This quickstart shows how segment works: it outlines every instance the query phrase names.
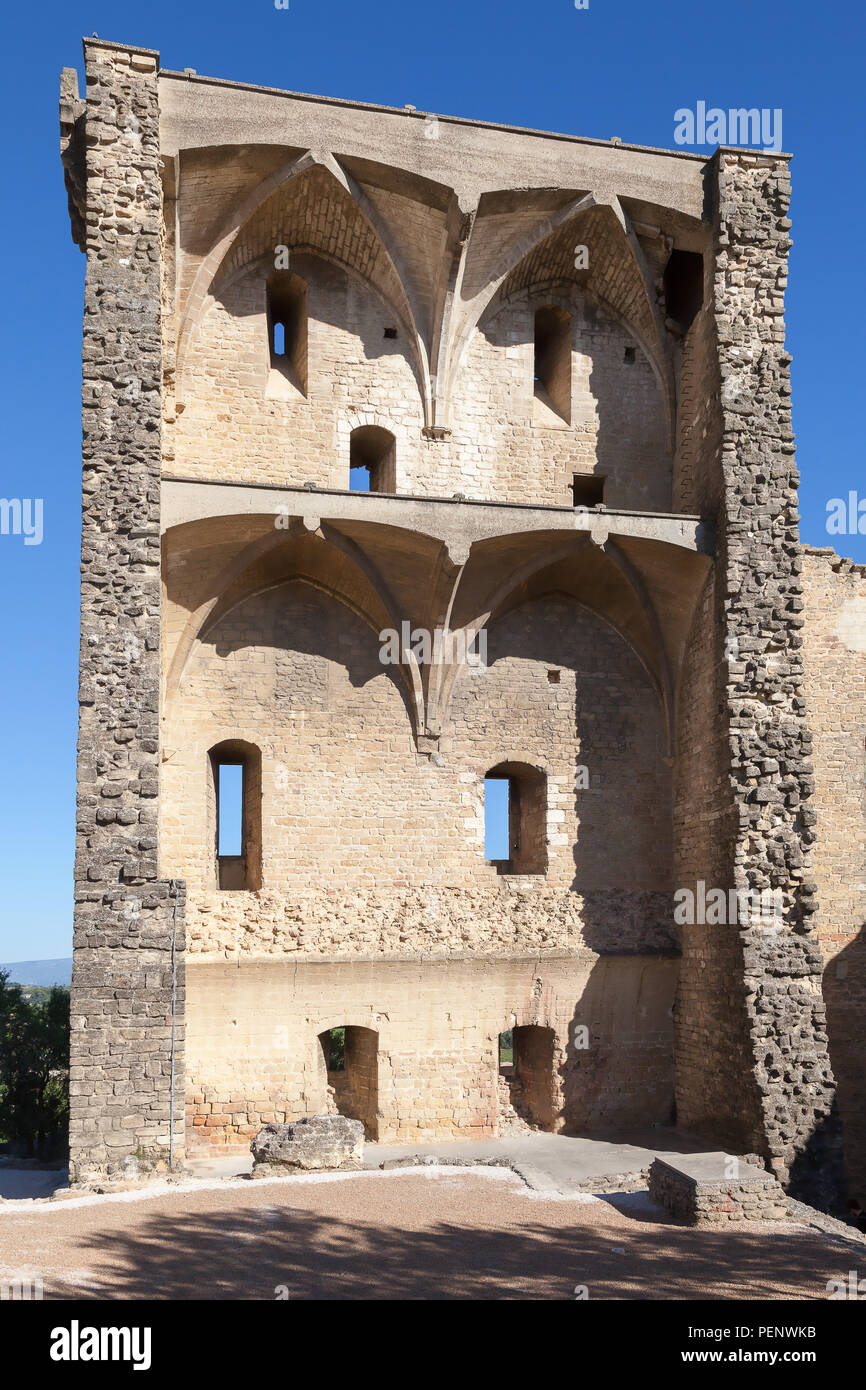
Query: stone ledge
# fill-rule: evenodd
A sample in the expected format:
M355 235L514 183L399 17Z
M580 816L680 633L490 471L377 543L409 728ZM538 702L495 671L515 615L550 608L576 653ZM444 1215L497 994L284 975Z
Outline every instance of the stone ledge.
M694 1226L715 1225L731 1221L772 1221L790 1219L787 1199L777 1181L771 1174L724 1153L685 1155L675 1161L655 1158L649 1170L649 1196L672 1215ZM732 1164L736 1165L734 1178L725 1174Z

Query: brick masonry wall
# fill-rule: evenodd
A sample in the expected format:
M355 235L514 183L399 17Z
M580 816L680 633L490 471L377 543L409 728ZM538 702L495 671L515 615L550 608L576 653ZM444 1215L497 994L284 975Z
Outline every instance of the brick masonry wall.
M75 920L70 1082L71 1102L70 1142L73 1174L80 1178L126 1166L134 1155L146 1165L166 1165L170 1123L172 936L176 906L178 919L177 995L179 1016L183 1005L183 884L179 885L176 905L157 867L160 603L159 511L161 380L160 263L161 212L155 59L144 54L87 45L87 254L83 362L83 440L82 608ZM175 1031L175 1063L179 1079L176 1157L183 1155L183 1022Z
M395 325L395 313L367 282L332 263L302 252L292 255L290 268L308 285L308 389L306 398L270 367L265 287L273 266L273 252L236 274L210 303L189 355L184 388L184 407L166 436L166 470L178 476L340 488L349 486L349 439L355 424L379 423L396 435L397 492L569 505L573 475L599 473L607 478L605 501L616 508L671 510L671 460L666 445L661 393L651 367L633 335L590 295L573 286L536 284L492 305L471 341L459 374L450 439L433 443L422 436L423 410L403 328L396 339L384 339L384 328ZM556 302L571 314L571 426L546 409L539 420L533 394L533 327L536 307ZM634 362L625 361L629 347L634 348Z
M807 704L814 741L816 840L813 855L813 870L821 905L817 933L824 959L823 990L827 1008L831 1059L838 1084L838 1101L843 1128L845 1162L850 1191L866 1197L866 1073L862 1035L866 1006L866 782L863 763L866 746L866 568L827 550L806 549L804 559L804 649Z
M543 959L451 960L367 958L345 963L302 960L246 960L237 965L226 962L191 961L188 1009L188 1131L191 1146L246 1147L259 1126L328 1110L327 1074L319 1036L325 1029L341 1026L372 1029L378 1034L378 1130L380 1141L409 1141L436 1137L473 1138L494 1137L500 1124L498 1035L514 1025L537 1024L555 1030L558 1092L563 1097L560 1121L567 1129L669 1122L672 1097L671 1007L678 963L675 958L597 957L587 952Z
M188 949L205 954L353 953L415 951L542 949L585 944L600 952L671 948L670 778L659 701L635 655L610 627L578 605L561 598L537 599L510 612L490 628L487 670L469 673L456 689L439 760L416 753L406 707L392 669L380 665L378 637L346 608L305 584L288 583L243 600L199 643L165 721L160 845L164 871L188 881ZM213 840L208 831L208 749L227 738L241 738L263 750L263 886L258 893L212 891ZM547 810L540 827L547 853L547 874L502 876L484 858L484 776L494 765L514 760L546 768Z

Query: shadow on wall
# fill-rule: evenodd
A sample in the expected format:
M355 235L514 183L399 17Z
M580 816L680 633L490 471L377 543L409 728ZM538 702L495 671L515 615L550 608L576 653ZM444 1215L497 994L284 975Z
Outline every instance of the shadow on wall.
M305 309L309 322L319 323L358 338L360 343L359 361L372 362L385 357L403 358L419 385L418 412L422 410L420 385L414 355L407 340L406 330L395 315L395 311L373 286L357 272L313 251L307 250L290 253L290 272L303 284L307 297ZM233 319L265 316L268 308L268 283L274 276L274 253L270 252L247 265L240 276L231 276L216 286L215 300ZM261 349L262 365L269 361L270 351L266 322L263 318ZM315 382L316 356L310 352L311 379Z
M866 1052L863 1041L863 1031L866 1020L866 924L862 924L855 937L826 966L823 975L823 995L827 1012L828 1043L831 1063L837 1086L836 1098L842 1125L844 1165L850 1196L856 1196L862 1204L866 1203ZM816 1139L820 1153L820 1134Z
M274 699L309 711L328 710L329 666L339 663L353 688L361 688L384 674L392 681L401 698L411 727L412 715L407 689L396 667L381 663L378 634L341 600L321 591L310 581L290 578L247 597L223 616L201 641L201 646L211 648L218 657L226 658L237 652L265 645L274 651ZM305 658L317 658L313 664Z
M598 959L593 967L570 1024L565 1054L559 1070L565 1134L576 1134L597 1129L675 1124L673 1010L678 961L674 958L612 957Z
M508 299L496 301L478 328L491 348L501 353L523 343L531 367L538 311L547 308L571 315L570 343L562 344L571 354L571 383L566 419L562 409L550 414L561 416L565 439L586 450L587 430L594 432L594 474L606 478L604 501L607 506L638 510L672 510L672 460L666 446L665 414L661 389L648 359L628 328L587 293L566 282L534 286L530 295L522 291ZM591 364L584 381L585 359Z
M585 944L600 953L679 950L672 917L672 781L667 761L664 718L657 692L637 656L613 628L568 595L554 594L528 600L493 623L488 636L488 667L506 659L537 662L539 683L547 680L546 667L575 671L574 721L568 733L576 739L569 774L574 777L573 802L578 823L571 890L583 897ZM546 701L535 729L527 723L525 748L529 757L534 734L540 760L561 736L562 729L550 724Z

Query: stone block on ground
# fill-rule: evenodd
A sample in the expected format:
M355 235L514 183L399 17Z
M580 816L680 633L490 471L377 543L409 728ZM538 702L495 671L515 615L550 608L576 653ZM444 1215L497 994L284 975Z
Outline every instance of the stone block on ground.
M364 1130L361 1122L338 1115L319 1115L284 1124L268 1124L258 1132L250 1146L254 1162L252 1177L274 1175L285 1172L360 1169L362 1165L364 1140Z
M764 1170L720 1152L654 1159L649 1172L649 1196L672 1215L696 1226L714 1225L730 1221L769 1221L791 1219L786 1196L775 1177Z

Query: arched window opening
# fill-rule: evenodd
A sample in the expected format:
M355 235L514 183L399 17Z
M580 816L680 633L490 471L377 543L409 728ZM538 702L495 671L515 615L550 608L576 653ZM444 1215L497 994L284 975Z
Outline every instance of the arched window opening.
M267 312L271 367L286 377L303 395L307 394L308 325L307 286L301 278L289 271L277 271L269 278L267 288Z
M320 1034L318 1039L326 1071L329 1108L346 1117L359 1120L364 1125L365 1137L373 1143L378 1139L378 1033L374 1030L359 1026L344 1026L328 1029Z
M572 332L570 313L556 306L546 306L536 310L534 322L534 394L537 401L551 410L567 424L571 423Z
M545 873L547 869L547 780L544 771L527 764L504 762L491 769L485 776L485 858L494 865L500 874L524 874Z
M392 432L377 426L362 426L353 430L350 439L350 491L392 493L396 492L396 441Z
M251 891L261 887L262 875L261 752L254 745L230 739L217 745L209 752L209 798L211 811L212 843L214 848L213 885L223 891Z

